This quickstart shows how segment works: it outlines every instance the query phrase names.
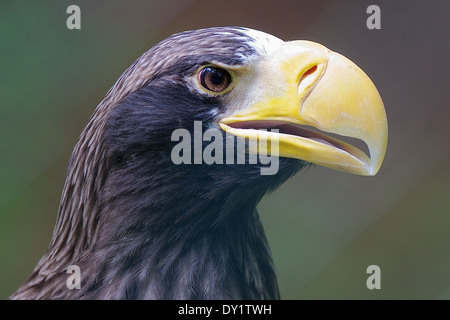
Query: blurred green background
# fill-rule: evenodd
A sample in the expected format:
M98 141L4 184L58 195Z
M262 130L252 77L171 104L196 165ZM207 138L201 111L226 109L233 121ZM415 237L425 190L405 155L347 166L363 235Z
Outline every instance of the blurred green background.
M450 299L450 189L449 16L450 4L449 0L373 1L358 0L348 1L229 1L194 0L190 1L18 1L0 2L0 299L6 299L28 276L48 245L52 232L69 157L79 135L97 104L119 76L137 57L158 41L178 31L220 25L239 25L263 30L286 40L301 39L316 41L350 58L371 77L383 97L389 121L389 143L386 158L380 172L374 177L354 176L315 166L302 172L262 201L259 207L277 267L282 299ZM375 3L381 8L381 30L370 30L366 27L367 7ZM66 9L72 3L81 7L81 30L68 30ZM368 290L366 268L373 264L381 267L381 290Z

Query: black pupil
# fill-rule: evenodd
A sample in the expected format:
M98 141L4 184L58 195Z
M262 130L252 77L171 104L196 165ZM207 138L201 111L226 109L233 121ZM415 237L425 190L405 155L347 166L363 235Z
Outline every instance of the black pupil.
M230 77L227 71L223 69L219 68L210 67L206 67L201 71L200 76L200 81L202 86L207 89L214 92L220 92L227 88L230 81Z
M211 77L210 76L211 83L215 85L219 85L223 83L224 79L223 73L219 71L219 70L211 68L207 68L209 69L208 72L210 73Z

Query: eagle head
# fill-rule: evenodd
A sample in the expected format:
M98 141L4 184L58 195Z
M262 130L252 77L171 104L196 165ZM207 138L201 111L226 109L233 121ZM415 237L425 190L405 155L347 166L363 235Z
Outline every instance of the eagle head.
M379 169L384 157L387 141L387 122L383 103L375 86L365 73L351 61L319 44L308 41L284 41L263 32L239 27L218 27L177 33L158 43L137 59L120 77L97 107L75 146L69 165L53 236L48 250L36 267L30 279L11 297L18 299L60 298L115 299L163 299L278 298L279 294L271 255L256 208L261 198L308 164L315 164L358 175L374 175ZM66 287L67 272L69 265L77 265L81 271L81 289L71 290ZM366 145L367 151L355 146L348 138Z

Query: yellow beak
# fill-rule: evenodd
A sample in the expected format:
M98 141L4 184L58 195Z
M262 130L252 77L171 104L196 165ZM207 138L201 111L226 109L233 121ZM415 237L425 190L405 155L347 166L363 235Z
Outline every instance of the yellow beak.
M257 68L259 74L255 76L253 85L255 89L248 107L236 110L234 114L219 121L221 128L228 133L255 141L263 139L278 139L278 156L299 159L345 172L362 175L375 175L383 162L387 145L387 121L383 102L375 86L366 74L352 62L340 54L332 52L322 45L307 41L293 41L282 44L280 48L263 60ZM370 155L350 144L325 134L330 133L361 140L367 144ZM271 141L267 141L267 149L263 152L271 152ZM262 131L262 129L277 128L279 132ZM258 149L253 148L250 152L258 153Z

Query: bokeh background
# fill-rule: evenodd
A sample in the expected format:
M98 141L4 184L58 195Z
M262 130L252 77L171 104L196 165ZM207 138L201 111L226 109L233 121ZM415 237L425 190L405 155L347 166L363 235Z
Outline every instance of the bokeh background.
M347 56L367 72L378 88L384 101L389 121L389 143L385 161L376 177L353 176L316 166L300 173L260 203L259 208L277 267L281 292L283 299L450 299L450 128L449 77L450 2L446 0L373 1L357 0L323 1L200 0L182 1L169 0L161 1L15 1L0 2L0 299L6 299L27 277L49 244L69 158L78 136L98 103L122 72L141 54L161 39L181 30L223 25L239 25L263 30L286 40L303 39L315 41ZM381 8L381 30L370 30L366 27L367 7L375 3ZM66 9L72 3L81 7L81 30L68 30ZM367 267L374 264L381 268L381 290L367 290Z

